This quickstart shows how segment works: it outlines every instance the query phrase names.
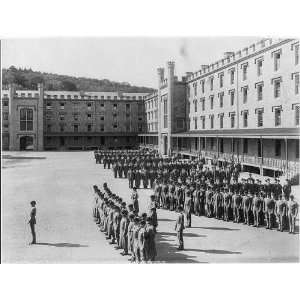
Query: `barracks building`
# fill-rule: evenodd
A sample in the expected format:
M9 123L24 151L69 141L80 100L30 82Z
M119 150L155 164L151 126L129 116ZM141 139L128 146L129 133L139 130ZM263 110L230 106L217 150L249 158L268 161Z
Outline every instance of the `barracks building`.
M222 58L210 64L201 66L200 70L188 74L180 82L174 75L174 62L167 63L167 73L165 79L163 69L158 69L158 88L156 92L145 97L146 128L147 132L139 135L140 144L142 148L155 148L162 154L178 153L186 157L195 157L202 156L209 160L217 159L221 163L225 160L234 160L240 162L244 170L271 176L286 175L292 178L299 173L299 109L300 105L299 82L299 41L292 39L264 39L237 52L226 52Z
M129 149L137 146L137 134L144 131L144 112L143 97L147 94L143 93L93 92L79 92L45 91L41 83L37 90L30 90L15 91L14 85L10 85L9 90L2 90L2 149L15 151L24 150L79 150L103 148L114 149Z
M232 159L241 163L244 170L271 176L285 174L291 177L299 174L299 127L300 117L299 70L299 41L294 39L264 39L235 52L226 52L222 58L212 63L200 66L199 71L186 73L180 80L175 74L175 62L168 62L166 68L157 68L157 90L151 94L142 93L45 91L42 84L34 91L16 91L13 85L2 91L2 148L6 150L74 150L102 148L113 149L127 149L137 147L155 149L162 155L180 154L185 157L205 157L208 161L216 159L220 162Z

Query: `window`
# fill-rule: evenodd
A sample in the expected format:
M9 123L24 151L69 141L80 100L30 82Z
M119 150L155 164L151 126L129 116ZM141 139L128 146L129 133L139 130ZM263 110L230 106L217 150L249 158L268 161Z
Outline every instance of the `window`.
M194 112L197 112L197 100L198 99L194 100Z
M243 139L243 154L247 154L248 152L248 139L244 138L246 139Z
M248 93L248 87L244 87L242 88L243 98L243 103L247 103Z
M87 126L87 131L90 132L92 131L92 126L93 125L89 124Z
M275 52L274 55L274 70L277 71L279 69L280 65L281 51L277 51L279 52Z
M73 128L74 132L78 132L78 125L76 124L77 125L73 125Z
M221 89L224 85L224 73L220 73L219 76L219 81L220 87Z
M52 128L51 124L48 124L47 127L47 131L50 132L51 132L51 126Z
M281 108L275 108L275 126L280 126L281 124Z
M261 109L257 111L257 127L262 127L263 125L263 110Z
M104 116L100 116L100 120L103 121L104 121Z
M242 65L242 75L243 81L247 80L247 70L248 66L249 65L246 64Z
M280 87L281 81L279 80L275 80L274 83L274 96L275 98L279 98L280 96Z
M102 101L105 97L103 96L101 96Z
M231 122L231 128L234 128L235 126L235 114L231 114L230 116Z
M281 141L279 140L275 140L275 156L281 156Z
M214 115L211 115L210 118L210 128L213 129L214 127Z
M234 104L234 90L231 90L230 93L230 101L232 107Z
M142 124L138 124L138 132L142 132L143 131L143 127Z
M259 59L258 61L257 59L257 76L261 76L262 74L263 59Z
M197 96L197 82L194 82L193 86L194 90L194 96Z
M205 129L205 116L203 116L202 119L202 129Z
M64 132L64 127L66 127L62 124L60 124L60 132Z
M201 99L202 105L202 111L205 111L205 98L203 98Z
M220 117L220 127L222 130L224 123L224 114L220 114L219 119Z
M243 126L244 128L248 127L248 111L244 111L243 114Z
M100 105L100 109L103 110L104 110L104 103L101 103Z
M126 106L126 110L127 112L130 111L130 104L127 103Z
M295 65L298 65L299 63L299 44L297 44L294 46L295 56Z
M26 108L22 108L21 110L20 108L20 130L23 131L32 131L33 129L33 110L31 109Z
M295 125L298 126L299 126L300 120L300 106L298 105L296 106L295 107Z
M164 128L167 128L168 115L167 112L167 98L164 98L164 103L163 101L164 105Z
M107 96L107 100L108 98L110 101L111 97L112 96Z
M205 91L205 82L203 79L201 82L201 88L203 94Z
M195 117L194 120L194 129L197 130L197 117Z
M212 96L214 95L210 96L210 108L213 109L214 103L214 96Z
M263 84L258 84L257 87L257 100L260 101L263 99Z
M87 103L87 107L89 111L90 109L91 111L92 105L91 103Z
M117 100L117 96L114 96L114 100ZM135 98L135 97L134 97ZM135 99L134 100L135 100Z
M113 109L116 110L117 110L117 104L113 104Z
M91 114L87 114L88 121L89 120L91 120Z
M60 109L63 110L64 110L65 106L65 104L64 103L60 103Z
M234 74L235 72L233 68L231 71L230 69L230 84L234 84Z
M78 114L74 114L74 118L73 116L74 120L74 121L78 121Z
M4 112L3 115L3 120L8 120L8 116L9 116L8 112Z
M298 73L294 75L295 85L295 93L296 95L299 94L299 73Z
M3 101L3 106L6 107L8 106L8 101L6 100Z
M60 114L59 116L59 120L62 121L66 120L65 119L65 115L64 114Z
M60 98L63 99L64 99L64 95L60 95Z
M224 98L224 92L220 93L219 94L220 104L220 108L224 107L223 106Z
M212 92L213 88L214 79L212 76L210 79L210 89Z
M116 129L118 128L118 124L117 123L113 123L113 128Z
M104 130L104 124L101 124L100 127L100 131L103 132Z
M52 103L51 102L47 102L46 107L47 111L48 110L52 109Z

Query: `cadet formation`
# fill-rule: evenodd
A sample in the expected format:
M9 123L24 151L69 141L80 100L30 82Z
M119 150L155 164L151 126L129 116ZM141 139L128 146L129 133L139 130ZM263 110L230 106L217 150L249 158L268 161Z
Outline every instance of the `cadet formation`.
M106 239L110 241L110 244L115 244L115 250L122 250L121 255L130 255L129 259L131 262L142 263L150 263L155 261L156 255L155 235L156 233L157 222L156 207L150 205L149 210L149 214L145 213L139 215L138 195L135 188L131 198L131 203L126 203L117 195L112 193L105 182L102 191L95 185L93 187L95 195L95 199L93 213L94 219L102 232L106 235Z
M287 179L283 186L276 177L273 182L268 178L263 182L259 179L254 179L250 172L248 178L240 178L241 166L233 161L226 161L220 162L213 159L209 166L203 156L195 159L183 159L178 156L163 158L156 153L143 150L99 150L94 152L96 164L103 164L104 168L112 169L114 178L127 178L129 188L151 188L154 192L153 198L156 208L165 209L179 212L175 228L177 233L179 249L183 249L182 231L186 227L191 227L192 215L218 219L227 222L231 221L237 223L270 229L277 228L278 231L288 231L295 234L295 224L298 211L298 204L291 193L291 184Z

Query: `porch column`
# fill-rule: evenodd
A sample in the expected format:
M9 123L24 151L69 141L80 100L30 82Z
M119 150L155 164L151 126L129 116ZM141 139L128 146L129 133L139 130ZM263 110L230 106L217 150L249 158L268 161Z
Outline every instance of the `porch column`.
M260 175L264 176L263 175L263 143L261 135L260 138L260 144L261 158L260 171Z
M289 177L288 174L288 142L286 137L285 140L285 153L286 167L286 174L287 178ZM298 143L298 140L297 141Z
M220 138L216 137L217 143L217 158L219 158L219 139Z

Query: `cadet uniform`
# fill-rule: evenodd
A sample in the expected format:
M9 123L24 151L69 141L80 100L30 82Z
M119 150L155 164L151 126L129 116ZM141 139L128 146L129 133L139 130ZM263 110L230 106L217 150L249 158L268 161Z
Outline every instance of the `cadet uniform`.
M179 210L180 212L177 218L175 226L175 231L177 232L178 246L178 250L184 250L183 234L184 226L184 216L182 211L182 207L181 206Z
M289 233L295 233L295 225L296 219L298 212L298 204L295 200L294 202L294 196L292 195L290 195L290 199L288 202L288 210L289 228Z

